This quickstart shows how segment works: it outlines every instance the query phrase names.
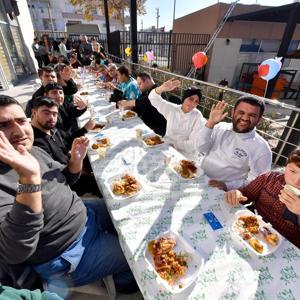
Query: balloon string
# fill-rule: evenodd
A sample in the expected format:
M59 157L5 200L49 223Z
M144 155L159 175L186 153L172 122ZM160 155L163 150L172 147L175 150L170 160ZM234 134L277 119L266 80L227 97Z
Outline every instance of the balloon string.
M264 93L264 99L266 96L267 89L268 87L268 81L269 83L268 79L267 81Z

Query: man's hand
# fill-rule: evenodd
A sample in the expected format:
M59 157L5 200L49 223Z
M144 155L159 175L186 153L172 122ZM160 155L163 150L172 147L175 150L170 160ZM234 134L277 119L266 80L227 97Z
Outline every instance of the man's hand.
M71 79L72 77L72 69L68 66L67 66L64 68L63 69L60 74L62 79L65 81L67 81Z
M223 101L222 101L215 104L212 106L208 121L207 120L206 127L211 128L212 128L218 123L224 119L228 114L228 112L224 113L225 109L227 108L228 104Z
M119 108L124 110L129 109L133 109L131 108L135 107L135 100L121 100L117 102L117 104Z
M93 118L91 118L84 126L84 128L88 131L93 130L96 125L96 120Z
M3 132L0 131L0 160L7 164L16 171L19 176L20 183L25 184L41 184L40 166L38 162L26 149L23 145L19 145L15 150L6 137Z
M280 192L279 196L279 200L286 205L287 208L292 212L298 215L300 215L300 197L289 191L284 189L283 188Z
M227 187L225 183L221 181L213 180L209 180L208 184L209 186L217 188L224 191L227 191Z
M87 101L76 95L75 97L74 95L73 101L74 105L78 110L82 110L86 108L88 104Z
M165 82L160 86L155 89L156 93L158 93L160 95L164 92L166 92L171 91L181 86L181 81L173 78Z
M71 156L70 161L75 162L82 162L87 152L89 143L89 139L88 138L83 136L84 137L79 137L75 139L74 140L72 144L71 151Z
M107 82L106 84L105 82L105 87L110 89L113 90L117 88L112 82Z
M224 196L224 200L229 204L233 206L235 206L239 205L240 202L243 202L248 200L247 197L243 196L241 192L238 190L232 190L230 191L225 193Z

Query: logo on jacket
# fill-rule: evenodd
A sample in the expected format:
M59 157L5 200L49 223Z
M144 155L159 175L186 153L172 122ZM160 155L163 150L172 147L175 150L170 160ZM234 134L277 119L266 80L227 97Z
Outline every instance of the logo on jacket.
M247 157L247 155L246 151L240 148L235 148L234 151L234 155L238 157L239 158Z

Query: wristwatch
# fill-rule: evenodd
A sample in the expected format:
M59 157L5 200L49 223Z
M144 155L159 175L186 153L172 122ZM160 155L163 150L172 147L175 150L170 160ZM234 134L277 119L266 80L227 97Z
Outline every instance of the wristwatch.
M25 193L33 193L38 192L42 190L42 185L40 184L22 184L18 183L17 186L17 192L18 194Z

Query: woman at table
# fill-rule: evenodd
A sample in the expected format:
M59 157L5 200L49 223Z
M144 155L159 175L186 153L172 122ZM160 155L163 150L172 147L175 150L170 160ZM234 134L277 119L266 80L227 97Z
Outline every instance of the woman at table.
M239 190L233 190L225 193L225 201L231 205L245 204L251 201L253 201L258 212L262 217L265 222L270 222L274 228L280 232L285 237L299 248L300 248L300 167L300 146L290 153L287 164L283 173L275 172L271 172L258 176L255 180L251 181L248 185Z
M149 99L152 105L164 116L167 121L167 125L165 139L187 158L193 160L197 159L200 142L198 136L200 131L205 125L206 121L197 107L200 102L202 95L200 89L194 88L189 88L183 92L183 103L180 105L168 102L161 97L161 93L172 91L181 85L180 81L172 79L165 82L160 86L152 90L149 95Z

